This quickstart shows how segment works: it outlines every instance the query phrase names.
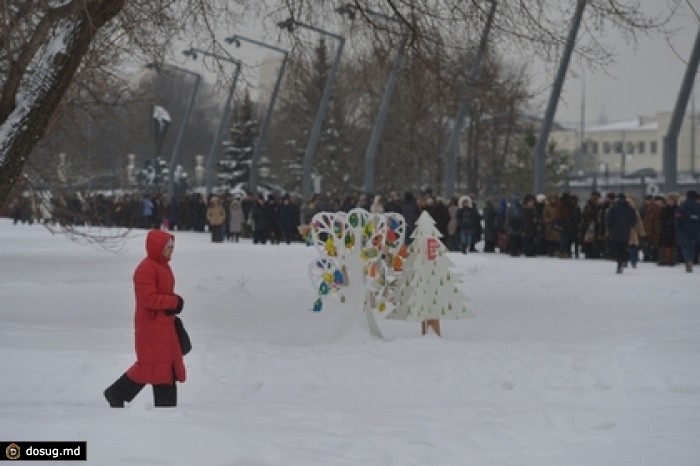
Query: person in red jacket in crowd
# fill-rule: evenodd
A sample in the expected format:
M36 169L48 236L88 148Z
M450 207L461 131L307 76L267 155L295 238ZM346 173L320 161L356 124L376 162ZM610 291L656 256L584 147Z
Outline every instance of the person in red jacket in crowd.
M142 260L136 269L133 276L136 305L134 318L136 361L126 372L104 391L104 396L112 408L123 408L125 402L131 402L147 383L153 386L154 403L155 407L174 407L177 403L177 395L176 382L184 382L187 377L182 353L174 325L174 316L182 311L184 302L182 298L174 293L175 279L169 264L174 248L174 235L162 230L152 230L147 233L146 244L147 257Z

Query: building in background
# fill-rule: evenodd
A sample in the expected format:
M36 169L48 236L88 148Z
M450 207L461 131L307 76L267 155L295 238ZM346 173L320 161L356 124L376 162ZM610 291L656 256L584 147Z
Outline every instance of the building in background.
M653 116L642 116L632 120L622 121L586 128L582 139L579 129L560 129L552 132L550 137L559 149L568 152L575 162L572 177L572 186L593 186L605 190L625 190L627 186L636 186L648 193L658 192L658 185L663 183L663 142L668 130L672 112L659 112ZM688 112L683 121L678 142L678 182L682 185L696 185L700 176L700 149L698 145L698 136L700 132L700 114ZM649 184L657 187L648 188Z

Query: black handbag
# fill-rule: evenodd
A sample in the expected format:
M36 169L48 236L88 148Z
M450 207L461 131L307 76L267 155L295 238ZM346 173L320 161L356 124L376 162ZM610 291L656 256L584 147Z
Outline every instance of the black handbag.
M183 355L187 354L191 351L192 347L191 341L189 335L185 329L182 321L179 317L175 317L174 322L175 327L181 349Z

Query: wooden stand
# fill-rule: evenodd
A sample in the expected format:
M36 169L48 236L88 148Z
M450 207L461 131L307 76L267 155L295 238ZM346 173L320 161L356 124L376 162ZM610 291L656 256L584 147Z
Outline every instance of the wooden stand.
M422 335L426 335L428 330L428 329L432 329L437 336L441 336L440 331L440 319L428 319L421 322L421 327Z

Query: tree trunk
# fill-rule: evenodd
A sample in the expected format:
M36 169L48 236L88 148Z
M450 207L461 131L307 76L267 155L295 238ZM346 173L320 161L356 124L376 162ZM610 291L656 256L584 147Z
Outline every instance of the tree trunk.
M49 40L37 47L34 56L37 60L34 68L26 73L27 85L19 87L19 92L6 98L17 99L9 115L0 122L0 206L6 205L13 186L20 180L25 164L36 145L42 136L51 118L72 81L76 72L98 29L115 17L123 8L126 0L93 0L87 2L84 9L69 17L62 18L52 24L52 33ZM0 109L6 106L8 102L0 102Z

